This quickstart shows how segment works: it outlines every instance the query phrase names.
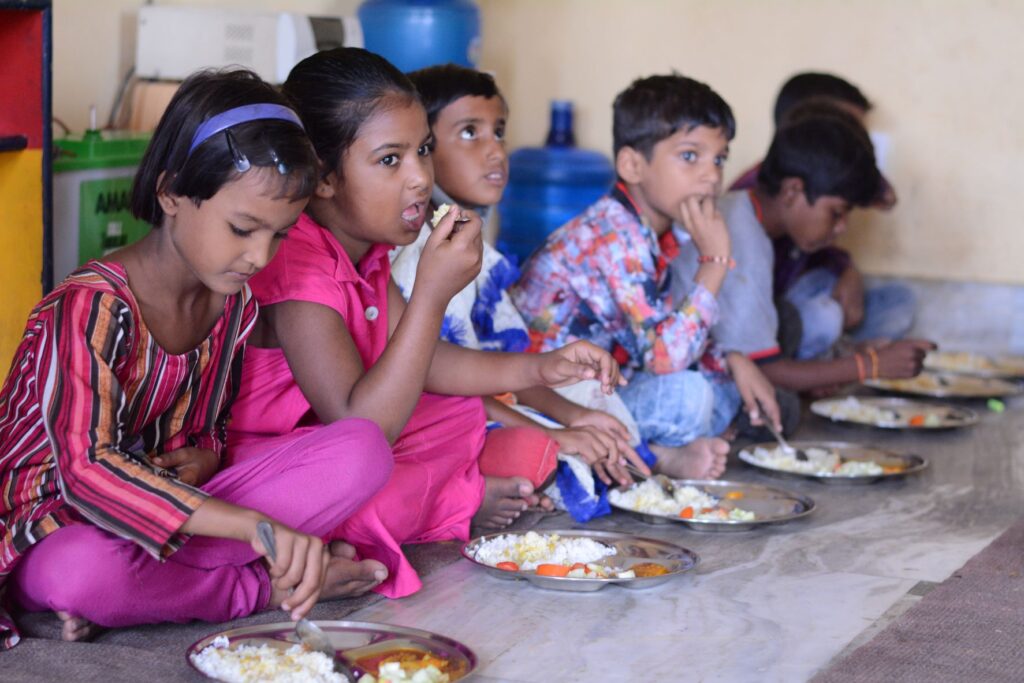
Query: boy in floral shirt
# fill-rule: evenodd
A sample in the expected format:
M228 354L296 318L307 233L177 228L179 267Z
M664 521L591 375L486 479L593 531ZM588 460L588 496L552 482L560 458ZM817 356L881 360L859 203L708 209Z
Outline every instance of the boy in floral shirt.
M543 248L527 262L522 279L513 291L513 300L530 325L532 345L536 350L554 349L574 339L587 339L613 352L630 374L630 384L619 392L639 425L641 436L659 458L655 469L675 477L718 477L724 472L727 443L715 437L725 431L743 403L752 421L759 424L762 411L775 426L780 424L773 388L749 358L711 346L708 333L719 317L716 296L732 264L729 234L714 202L722 186L722 172L735 126L730 107L704 83L675 74L638 79L615 98L613 132L617 181L611 192L550 236ZM689 296L673 297L668 266L680 239L691 239L699 251L699 264ZM684 227L689 236L673 233L673 222Z

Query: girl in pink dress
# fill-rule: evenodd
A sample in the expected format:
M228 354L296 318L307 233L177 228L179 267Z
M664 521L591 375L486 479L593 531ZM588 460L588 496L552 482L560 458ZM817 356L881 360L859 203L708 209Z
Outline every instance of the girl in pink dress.
M142 160L132 193L132 212L154 226L141 241L76 270L33 310L0 399L0 590L22 610L58 612L66 640L86 637L94 628L197 619L222 622L270 607L284 607L297 620L319 599L344 593L350 560L340 551L332 555L321 540L385 483L392 456L379 428L368 420L349 420L269 445L242 464L222 469L226 423L241 372L243 349L256 317L256 304L245 282L267 263L309 199L317 180L317 159L297 115L272 87L248 71L203 72L186 80L171 101ZM0 643L7 648L19 641L14 623L0 610ZM256 527L270 523L278 552L270 563ZM343 463L349 476L341 483L330 481Z
M507 524L538 497L526 477L483 478L478 463L486 428L481 396L541 385L556 386L598 377L609 392L620 382L617 366L606 353L589 344L576 344L548 354L509 354L472 351L438 341L443 315L450 299L477 275L481 261L480 217L454 207L439 224L424 249L417 271L415 292L407 305L390 277L389 248L413 242L425 220L433 184L430 128L415 89L406 77L383 58L360 49L344 48L318 53L295 66L283 88L298 109L321 160L321 177L314 196L272 264L251 283L261 306L261 319L248 350L231 434L233 458L244 458L264 440L290 434L293 430L359 415L377 422L393 445L395 467L387 484L370 502L337 528L336 535L352 544L376 577L387 576L375 590L393 598L417 591L421 582L401 552L401 544L468 538L471 522L496 528ZM340 468L336 479L343 482L348 474Z

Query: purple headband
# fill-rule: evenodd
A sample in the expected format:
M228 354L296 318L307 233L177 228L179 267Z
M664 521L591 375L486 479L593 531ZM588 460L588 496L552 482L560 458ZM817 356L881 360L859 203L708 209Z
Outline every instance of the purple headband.
M269 103L260 103L240 106L226 111L212 117L201 124L194 134L189 151L190 156L196 147L214 135L234 126L251 121L273 119L286 121L294 124L304 130L303 126L299 117L292 109L281 105Z

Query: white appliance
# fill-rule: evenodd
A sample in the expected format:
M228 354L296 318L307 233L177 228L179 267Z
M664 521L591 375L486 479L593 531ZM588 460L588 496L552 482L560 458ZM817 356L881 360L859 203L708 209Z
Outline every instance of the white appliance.
M283 83L294 64L320 50L343 46L363 47L363 37L357 17L317 17L295 13L162 5L147 5L139 8L137 30L135 74L139 79L182 80L197 69L238 65L252 69L262 78L273 83Z

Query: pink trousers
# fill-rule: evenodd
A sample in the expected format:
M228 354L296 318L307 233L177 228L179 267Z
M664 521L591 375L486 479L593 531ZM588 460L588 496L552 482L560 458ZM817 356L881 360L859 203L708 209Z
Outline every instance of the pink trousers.
M219 622L246 616L269 605L271 586L264 564L248 543L211 537L194 537L164 562L159 561L136 544L84 522L57 530L30 549L21 560L8 581L10 595L28 611L65 611L103 626L114 627L163 622L184 622L196 619ZM246 459L219 472L202 489L217 498L260 511L285 524L309 534L325 537L384 486L392 471L393 457L384 435L374 422L351 418L326 426L309 428L252 445Z
M451 540L468 540L471 519L484 500L485 482L478 463L485 436L485 416L482 401L478 398L467 398L424 393L405 428L393 446L395 468L387 484L364 506L338 526L333 535L354 545L361 556L378 560L388 568L390 577L374 591L391 598L402 597L418 591L422 582L402 551L401 545Z

